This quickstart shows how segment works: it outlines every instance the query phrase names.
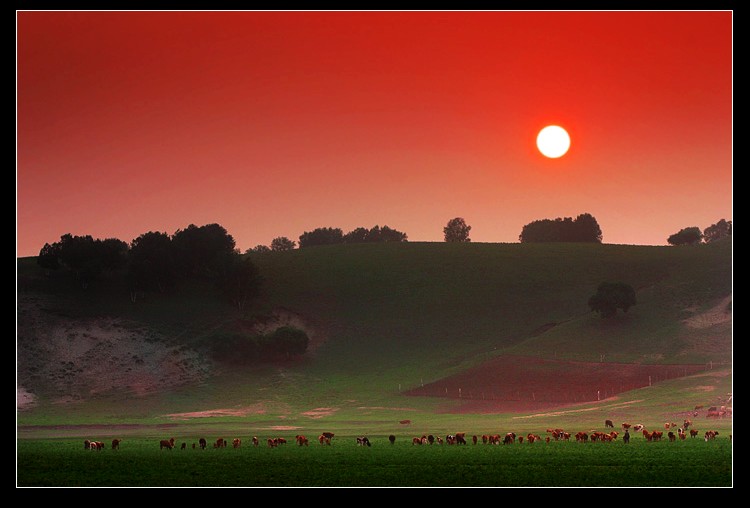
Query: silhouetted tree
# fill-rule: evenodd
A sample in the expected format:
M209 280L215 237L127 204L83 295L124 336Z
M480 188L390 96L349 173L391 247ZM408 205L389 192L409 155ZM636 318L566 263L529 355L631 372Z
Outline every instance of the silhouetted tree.
M460 217L458 217L448 221L447 225L444 228L444 238L445 242L470 242L469 233L471 229L471 226L467 225L464 219Z
M56 270L60 268L59 252L60 248L60 243L55 243L51 244L45 243L40 252L37 258L37 264L44 269L48 276L51 270Z
M271 250L269 246L259 244L254 247L248 249L244 252L247 254L255 253L270 252Z
M270 251L284 251L293 250L296 246L296 242L293 241L286 237L277 237L272 240L270 247Z
M174 251L171 238L165 232L147 232L132 240L129 258L129 275L133 289L155 289L160 292L164 292L173 287L177 277L175 266Z
M596 219L591 214L585 213L577 216L575 220L570 217L537 220L525 225L519 237L519 241L523 243L542 242L601 242L603 237L600 227Z
M589 306L593 312L598 312L602 318L607 318L615 315L618 309L622 309L626 314L630 307L636 304L636 298L634 289L630 285L620 282L614 283L604 282L599 285L596 293L590 297L588 302Z
M369 234L369 230L363 227L359 227L347 233L343 237L344 243L364 243L368 241Z
M232 236L227 233L226 229L218 224L210 224L199 227L192 224L183 230L176 231L172 237L175 259L184 274L190 276L210 276L216 269L215 264L229 254L234 253L235 241Z
M377 241L384 242L404 242L408 241L407 234L397 230L393 229L386 225L384 225L381 229L380 227L377 237ZM376 225L373 229L378 227ZM372 229L371 232L372 235Z
M257 268L250 258L232 252L221 256L217 264L216 284L223 297L242 313L247 303L258 294L262 279Z
M343 243L367 243L390 242L407 242L407 234L391 228L386 225L381 228L377 225L370 229L360 227L353 230L343 236Z
M681 229L680 231L668 237L668 243L675 246L684 245L697 245L701 243L703 236L703 234L699 228L694 226Z
M601 243L603 236L601 229L596 219L590 213L584 213L577 216L573 223L573 227L571 239L567 241L579 242L597 242Z
M343 231L339 228L333 228L327 227L325 228L317 228L310 232L304 232L299 238L299 247L302 248L314 246L339 244L343 243Z
M703 232L703 238L706 243L711 243L722 239L731 237L732 233L732 221L726 221L725 219L721 219L720 221L706 228Z

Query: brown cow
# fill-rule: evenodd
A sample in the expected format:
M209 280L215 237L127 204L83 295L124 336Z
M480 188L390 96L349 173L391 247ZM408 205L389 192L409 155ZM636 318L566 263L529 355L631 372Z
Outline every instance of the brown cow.
M84 447L85 450L89 450L91 447L91 441L87 439L83 441Z
M225 448L227 445L227 443L225 439L223 438L218 438L214 444L214 448Z
M240 448L241 444L241 439L239 438L234 438L232 442L233 446L234 449Z
M395 435L389 435L389 442L392 444L394 444L396 439Z
M175 438L171 438L168 440L161 440L160 443L160 450L166 448L170 450L175 447Z
M207 442L205 438L200 438L199 441L199 446L201 449L205 449L207 445Z
M467 443L465 437L465 432L455 433L456 444L462 444L466 445Z
M268 438L267 440L267 444L269 448L273 448L278 446L278 444L275 439L271 438Z
M669 431L668 434L668 438L669 442L673 442L676 441L676 436L673 431Z
M187 445L184 441L181 445L181 450L185 450L187 447Z
M319 436L319 443L322 445L331 445L331 437L330 437L325 434L331 434L329 433L324 433Z
M300 446L308 446L309 444L308 438L307 438L303 435L297 435L295 438L296 443Z
M111 449L114 450L119 450L120 444L120 443L122 440L123 439L119 439L115 438L117 439L113 439L111 443Z
M607 419L606 421L605 419L605 428L614 428L614 425L612 420Z
M402 425L409 425L411 424L411 420L407 419L405 420L401 420L398 422Z
M627 430L631 428L631 424L625 422L621 424L623 431Z
M257 436L253 436L252 441L253 445L257 447L258 445L259 447L259 438L258 440Z

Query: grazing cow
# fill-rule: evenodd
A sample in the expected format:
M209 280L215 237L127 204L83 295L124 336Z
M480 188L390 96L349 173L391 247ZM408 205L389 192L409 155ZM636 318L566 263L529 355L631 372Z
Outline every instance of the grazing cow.
M627 430L631 428L631 424L625 422L621 424L623 431Z
M626 429L622 438L624 443L627 444L628 444L630 440L630 436L629 431L630 430Z
M686 430L691 426L693 422L691 420L685 419L682 427L685 431Z
M234 438L232 442L233 446L234 449L240 448L241 444L241 439L239 438Z
M607 419L606 421L605 419L605 428L614 428L614 425L612 420Z
M331 445L331 437L325 435L330 433L324 433L319 436L319 443L322 445Z
M395 435L389 435L389 442L392 444L394 444L396 439Z
M436 442L440 445L442 445L444 441L442 440L444 439L439 436L436 437Z
M276 438L276 440L279 445L288 443L287 442L287 440L285 438L282 437Z
M215 443L214 446L214 448L225 448L227 445L227 443L225 439L223 438L218 438Z
M653 431L652 434L652 440L655 441L660 441L663 436L663 432L661 431Z
M112 440L111 445L111 449L114 450L119 450L121 439L118 439L116 438Z
M95 441L91 441L90 445L92 450L99 451L100 451L105 448L105 446L103 442Z
M435 436L431 434L427 436L427 441L430 445L434 444L435 440Z
M619 434L615 431L612 431L608 434L612 440L616 440Z
M478 442L478 436L474 435L472 437L472 441L475 446Z
M465 432L455 433L456 444L462 444L466 445L467 443L466 439L465 438Z
M545 440L547 444L548 443L549 443L551 439L549 436L546 436Z
M415 445L421 445L422 443L422 442L421 438L417 437L414 437L412 440L412 444Z
M184 442L182 443L181 444L181 450L185 450L187 448L187 444Z
M696 405L694 408L695 412L696 411L703 409L704 406L702 405Z
M690 429L690 434L691 438L695 438L698 434L698 430L694 429Z
M522 444L524 439L524 437L522 436L518 436L518 440L519 444Z
M401 420L398 422L402 425L409 425L411 424L411 420L407 419L405 420Z
M370 447L371 445L370 441L369 440L366 436L361 436L363 437L357 437L357 445L362 446L366 446Z
M676 436L673 431L669 431L668 434L668 438L669 442L673 442L676 441Z
M297 435L295 438L296 443L300 446L308 446L309 444L308 438L307 438L303 435Z
M322 435L330 440L331 439L334 437L334 433L330 432L323 432Z
M269 448L273 448L278 446L278 444L275 439L271 438L268 438L267 440L267 444Z
M166 448L170 450L174 447L175 438L171 438L168 440L161 440L160 443L160 450Z
M710 430L705 432L704 439L707 442L714 439L719 433L718 431Z
M206 448L207 444L207 442L205 438L200 438L199 441L199 446L202 450Z
M259 447L259 438L258 440L257 436L253 436L252 441L253 445L257 447L258 445Z
M636 432L640 432L646 427L642 424L638 424L634 426L633 429Z
M84 447L85 450L89 450L91 447L91 441L87 439L83 441Z
M506 433L506 434L503 439L503 444L515 444L516 434L512 432L509 433Z
M450 434L448 435L447 435L445 440L447 445L453 445L456 443L456 439L454 435Z
M587 432L579 431L575 436L576 442L583 443L587 442L589 440L589 436Z

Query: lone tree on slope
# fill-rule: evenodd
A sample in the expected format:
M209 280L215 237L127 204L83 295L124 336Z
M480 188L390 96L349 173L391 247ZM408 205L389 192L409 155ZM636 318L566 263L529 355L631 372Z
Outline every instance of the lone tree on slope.
M620 282L614 283L604 282L599 285L596 293L590 297L588 302L589 306L593 312L598 312L602 318L612 317L616 314L618 309L622 309L626 314L630 307L636 304L635 290L630 285Z

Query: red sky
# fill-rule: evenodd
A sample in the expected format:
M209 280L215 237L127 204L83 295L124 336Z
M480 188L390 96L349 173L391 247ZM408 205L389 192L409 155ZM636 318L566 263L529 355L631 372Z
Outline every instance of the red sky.
M443 227L452 217L465 217L474 242L517 242L523 225L535 220L590 213L598 219L606 243L664 245L669 235L688 225L704 228L723 218L732 220L732 12L202 12L19 12L17 16L17 256L29 256L66 233L130 241L146 231L174 232L191 224L221 223L244 250L282 235L294 239L317 227L340 227L345 232L360 226L386 225L407 233L410 241L443 241ZM573 138L570 152L560 159L545 159L535 148L536 133L548 123L564 126Z

